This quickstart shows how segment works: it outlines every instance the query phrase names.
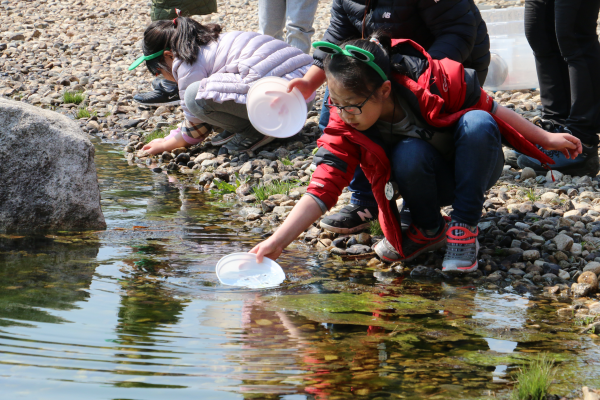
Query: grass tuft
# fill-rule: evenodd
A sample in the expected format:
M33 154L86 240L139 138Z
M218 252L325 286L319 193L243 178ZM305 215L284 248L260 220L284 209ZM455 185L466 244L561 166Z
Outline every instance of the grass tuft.
M237 172L235 175L235 182L233 183L226 182L217 178L214 179L213 182L217 188L211 190L211 194L215 194L222 195L230 193L235 193L236 189L242 185L248 182L251 178L247 177L243 180L241 180Z
M529 366L525 367L518 372L516 376L517 382L511 395L511 400L545 400L555 374L554 361L546 353L533 360Z
M298 186L298 183L294 181L289 181L285 182L273 180L269 183L265 185L260 185L253 188L253 193L256 197L258 202L268 199L269 196L277 194L282 194L289 195L291 188Z
M85 97L82 91L75 92L65 91L63 94L63 102L66 104L75 104L79 105L80 104L84 101Z
M285 165L293 165L293 162L287 157L283 158L280 158L280 161Z
M378 220L374 220L370 222L369 228L369 232L371 235L372 236L383 236L383 232L380 224Z
M144 141L146 144L155 139L163 138L169 135L170 131L176 129L178 125L172 125L152 132L145 136L144 137Z
M87 107L83 107L78 109L76 115L75 113L75 118L78 119L85 119L89 118L93 116L97 116L97 112L96 111L90 112Z
M541 197L537 195L534 188L529 188L525 193L525 195L530 201L535 202L539 200L540 198Z

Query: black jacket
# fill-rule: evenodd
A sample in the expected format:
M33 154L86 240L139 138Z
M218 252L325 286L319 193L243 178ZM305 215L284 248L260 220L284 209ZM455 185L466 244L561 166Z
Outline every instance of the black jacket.
M472 0L333 0L330 24L322 40L337 44L352 39L361 38L363 17L365 13L365 4L369 3L365 25L365 37L378 30L384 30L394 39L404 38L413 40L425 48L434 59L442 59L446 57L462 63L467 67L476 70L480 83L484 82L490 60L489 39L486 25ZM313 63L323 69L323 60L325 53L316 49Z

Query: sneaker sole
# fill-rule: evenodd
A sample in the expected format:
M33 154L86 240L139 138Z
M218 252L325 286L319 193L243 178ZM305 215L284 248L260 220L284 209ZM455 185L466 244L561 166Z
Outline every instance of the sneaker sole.
M211 144L214 146L219 146L224 144L228 142L234 138L235 134L232 134L232 135L224 139L222 139L218 141L211 141Z
M478 268L478 260L476 259L475 262L471 266L467 267L444 267L442 268L442 272L458 273L467 273L476 271ZM478 253L480 248L480 246L477 238L476 240L476 257L477 258Z
M164 106L169 106L180 105L180 100L173 101L169 102L157 103L146 103L138 101L134 99L135 102L141 105L148 106L153 106L157 107Z
M369 227L371 222L367 222L363 224L355 226L356 227L350 228L342 228L329 225L321 221L320 224L321 227L331 232L342 234L349 234L357 232L365 229Z
M420 255L426 252L435 251L440 249L446 245L446 241L447 239L445 235L441 240L429 246L418 251L403 259L397 259L393 260L381 255L376 252L377 255L384 261L389 263L398 262L407 262L411 261Z
M264 138L259 141L249 148L248 150L253 151L275 140L275 137L269 136L264 136Z

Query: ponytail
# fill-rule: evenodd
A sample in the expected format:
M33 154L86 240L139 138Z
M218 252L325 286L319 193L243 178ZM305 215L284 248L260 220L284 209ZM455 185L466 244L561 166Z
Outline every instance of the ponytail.
M221 26L217 24L211 24L203 25L199 23L191 18L179 16L172 20L162 20L151 23L144 32L143 47L144 56L156 53L162 50L169 50L173 52L174 56L183 61L190 64L194 63L198 56L199 48L217 40L222 30ZM168 69L164 62L164 57L160 57L155 59L146 61L147 68L155 75L159 73L159 69Z

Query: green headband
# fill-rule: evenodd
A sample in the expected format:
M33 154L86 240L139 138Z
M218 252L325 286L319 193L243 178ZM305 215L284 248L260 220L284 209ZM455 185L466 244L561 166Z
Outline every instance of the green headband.
M368 51L358 47L350 45L346 45L344 49L332 43L323 41L319 41L312 44L313 47L326 53L331 55L332 57L337 54L342 54L357 59L373 68L381 77L385 81L389 80L387 76L381 68L373 61L376 58Z
M135 60L128 68L129 71L131 71L138 67L141 63L150 60L157 58L163 55L165 50L169 49L165 49L153 54L146 56L142 56Z

